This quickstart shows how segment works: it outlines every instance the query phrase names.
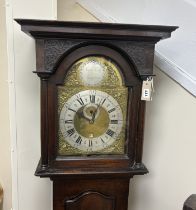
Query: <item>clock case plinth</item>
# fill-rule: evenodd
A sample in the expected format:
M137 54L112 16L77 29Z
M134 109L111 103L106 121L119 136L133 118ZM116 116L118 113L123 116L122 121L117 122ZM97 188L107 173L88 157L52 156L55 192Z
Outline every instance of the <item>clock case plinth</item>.
M129 187L129 180L135 175L141 175L148 172L142 161L143 139L145 111L145 102L141 100L141 95L142 81L148 77L153 75L153 70L154 48L156 43L162 39L169 38L171 34L177 27L171 26L136 25L120 24L98 23L72 22L51 21L37 20L18 19L16 20L21 26L21 30L34 38L36 42L36 69L35 73L40 77L41 83L41 158L36 171L35 175L42 177L49 177L53 180L54 190L54 210L75 210L80 209L91 210L96 203L98 209L109 209L123 210L127 209L127 203ZM83 57L94 55L99 55L111 58L121 67L122 73L125 80L125 84L128 88L128 102L125 153L124 155L114 155L71 157L62 157L57 155L57 137L56 132L57 120L55 114L56 105L55 102L55 86L61 84L69 68L74 62Z

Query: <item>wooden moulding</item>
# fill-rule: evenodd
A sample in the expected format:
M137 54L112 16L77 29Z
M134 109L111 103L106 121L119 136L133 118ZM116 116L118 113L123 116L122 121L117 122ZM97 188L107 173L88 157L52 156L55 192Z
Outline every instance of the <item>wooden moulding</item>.
M66 37L77 38L103 39L130 40L134 40L132 39L139 40L137 39L152 40L159 41L160 39L169 38L172 31L176 30L179 27L173 26L146 25L128 24L97 23L89 22L77 22L45 20L20 19L19 19L14 20L19 23L22 27L22 31L36 38L41 37L68 38Z

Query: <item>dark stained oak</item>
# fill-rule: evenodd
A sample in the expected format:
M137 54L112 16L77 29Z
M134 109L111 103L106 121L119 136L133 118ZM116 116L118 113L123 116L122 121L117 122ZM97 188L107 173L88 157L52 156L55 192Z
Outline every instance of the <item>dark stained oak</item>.
M115 200L114 197L111 196L107 196L101 193L95 191L91 191L89 190L70 198L66 198L65 203L65 209L68 210L80 209L91 210L95 208L97 209L95 210L101 210L105 209L110 210L114 210L115 202L114 204Z
M97 39L110 39L120 40L124 39L129 40L135 40L142 39L148 41L152 40L157 42L161 39L170 37L171 32L179 27L173 26L146 25L126 24L109 23L85 22L77 22L45 20L18 19L14 19L22 26L22 31L23 31L32 36L37 38L42 37L67 38L74 38Z
M127 209L128 202L129 184L129 178L116 178L106 179L104 177L97 179L80 179L74 180L76 179L53 179L53 190L54 194L53 203L53 208L56 210L94 210L92 209L101 210L123 210Z
M149 172L142 162L143 142L145 111L145 101L141 101L141 92L143 80L149 76L153 76L153 69L154 49L155 45L159 40L171 37L171 32L178 28L175 26L165 26L122 24L98 23L76 22L70 22L39 20L15 19L21 26L21 30L34 38L36 42L36 69L35 73L40 77L41 83L41 157L35 173L36 176L45 177L49 177L53 182L53 210L126 210L128 201L129 183L130 179L135 175L142 175ZM100 155L78 156L58 156L57 151L58 122L57 103L57 92L58 86L62 85L70 67L78 60L86 56L96 56L105 56L114 61L119 66L125 85L128 89L128 100L126 133L125 144L125 154L121 155Z

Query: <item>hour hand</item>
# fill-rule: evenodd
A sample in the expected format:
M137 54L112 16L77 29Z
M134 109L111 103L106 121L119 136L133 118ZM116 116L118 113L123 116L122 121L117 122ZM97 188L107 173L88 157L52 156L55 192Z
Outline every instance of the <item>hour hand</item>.
M79 112L77 112L77 115L80 117L78 118L82 118L90 122L90 119L85 116L83 112L83 110Z

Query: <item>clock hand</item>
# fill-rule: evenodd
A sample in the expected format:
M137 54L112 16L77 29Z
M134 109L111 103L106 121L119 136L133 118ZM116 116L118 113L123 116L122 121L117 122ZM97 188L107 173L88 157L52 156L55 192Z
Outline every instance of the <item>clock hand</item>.
M83 112L83 110L81 111L76 113L79 117L84 119L88 121L89 123L90 121L90 119L85 116Z
M89 122L91 124L95 123L94 122L94 118L95 114L93 113L96 113L92 111L91 113L90 111L90 113L92 117Z
M100 102L97 106L96 110L92 113L92 118L90 122L93 123L94 123L95 117L99 108L100 104Z

